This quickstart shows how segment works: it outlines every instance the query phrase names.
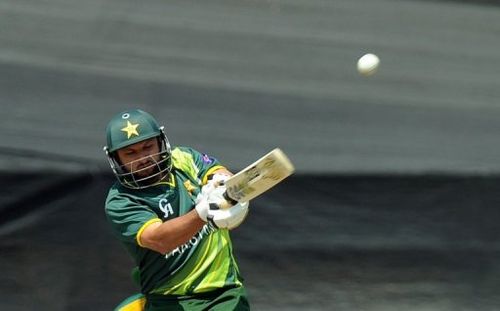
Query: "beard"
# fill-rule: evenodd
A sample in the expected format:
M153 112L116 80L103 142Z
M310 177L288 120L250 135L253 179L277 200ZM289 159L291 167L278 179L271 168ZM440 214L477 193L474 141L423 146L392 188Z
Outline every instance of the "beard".
M161 176L161 172L160 168L156 162L152 160L149 160L144 163L142 163L135 169L133 174L136 180L140 181L142 184L142 182L146 182L150 183L159 180Z
M169 178L172 165L170 159L170 154L163 152L154 154L142 158L119 166L116 174L121 184L129 188L136 189L146 188L155 184Z
M139 165L138 166L134 171L134 175L139 176L143 178L153 174L156 171L158 171L158 167L157 166L152 160L148 160L148 161Z

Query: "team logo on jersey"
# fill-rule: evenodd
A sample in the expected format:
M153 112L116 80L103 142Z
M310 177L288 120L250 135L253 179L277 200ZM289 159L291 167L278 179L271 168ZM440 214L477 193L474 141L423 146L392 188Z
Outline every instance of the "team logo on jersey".
M206 154L203 154L202 159L204 163L208 164L212 164L215 160L215 159L211 157Z
M173 215L173 209L171 205L168 201L168 200L164 198L159 201L159 208L164 214L164 218L168 218L171 215Z
M127 119L127 126L120 130L127 133L127 139L129 139L134 135L139 136L139 134L137 130L138 125L139 126L138 122L137 124L133 124L129 121Z

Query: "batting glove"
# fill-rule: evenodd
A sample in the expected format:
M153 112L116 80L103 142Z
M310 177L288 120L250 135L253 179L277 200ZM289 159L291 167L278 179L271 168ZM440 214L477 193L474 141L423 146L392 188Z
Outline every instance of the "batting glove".
M197 212L204 221L211 222L214 226L218 228L233 229L239 226L245 219L248 213L249 202L238 203L226 209L221 209L219 206L226 201L223 195L226 189L225 186L215 186L215 183L209 183L202 188L202 191L198 197L196 208Z
M198 195L195 202L195 208L199 216L202 220L206 222L208 221L207 216L208 218L209 204L208 199L209 195L215 188L215 184L213 183L209 183L202 187L201 191Z
M229 179L231 176L227 174L223 173L216 173L212 175L209 180L208 183L215 183L216 185L217 186L224 185L225 181Z

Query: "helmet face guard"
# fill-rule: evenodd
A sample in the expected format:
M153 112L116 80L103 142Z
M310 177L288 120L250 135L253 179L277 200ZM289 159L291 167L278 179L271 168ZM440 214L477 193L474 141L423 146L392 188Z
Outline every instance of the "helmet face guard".
M169 147L168 142L159 153L149 155L121 165L116 154L108 154L108 160L115 175L119 182L125 187L133 189L141 189L149 187L156 184L161 181L165 180L169 176L172 166L170 145ZM135 169L137 163L144 162L146 159L149 164L145 166ZM143 172L148 172L152 171L148 174L143 176Z
M117 179L123 186L133 189L142 189L152 186L169 177L172 168L171 151L170 143L164 133L163 128L159 126L152 116L147 113L140 110L133 110L120 114L109 122L107 129L107 139L108 145L103 148L105 152L112 170ZM132 161L128 163L121 163L117 154L117 150L156 137L158 142L160 151ZM146 163L146 166L138 166L139 163Z

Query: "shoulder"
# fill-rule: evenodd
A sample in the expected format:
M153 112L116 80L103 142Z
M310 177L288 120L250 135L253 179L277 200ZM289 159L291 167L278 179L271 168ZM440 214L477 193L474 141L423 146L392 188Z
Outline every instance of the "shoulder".
M177 163L190 162L197 163L205 165L209 165L213 164L218 163L217 159L205 153L203 153L193 148L184 146L175 146L172 151L172 157L174 165Z
M174 146L172 149L172 155L173 157L178 156L176 157L190 155L195 156L201 154L201 153L193 148L185 146Z
M172 164L175 169L183 172L195 180L202 181L210 170L215 167L220 167L219 161L213 157L189 147L179 146L172 149Z
M105 209L107 212L109 211L118 209L130 204L130 203L138 201L140 198L133 194L130 189L125 188L118 183L116 183L109 189L107 197L105 203Z
M172 151L172 163L175 168L182 169L186 169L187 167L191 167L196 168L197 166L196 164L202 161L204 155L192 148L188 147L175 147Z

